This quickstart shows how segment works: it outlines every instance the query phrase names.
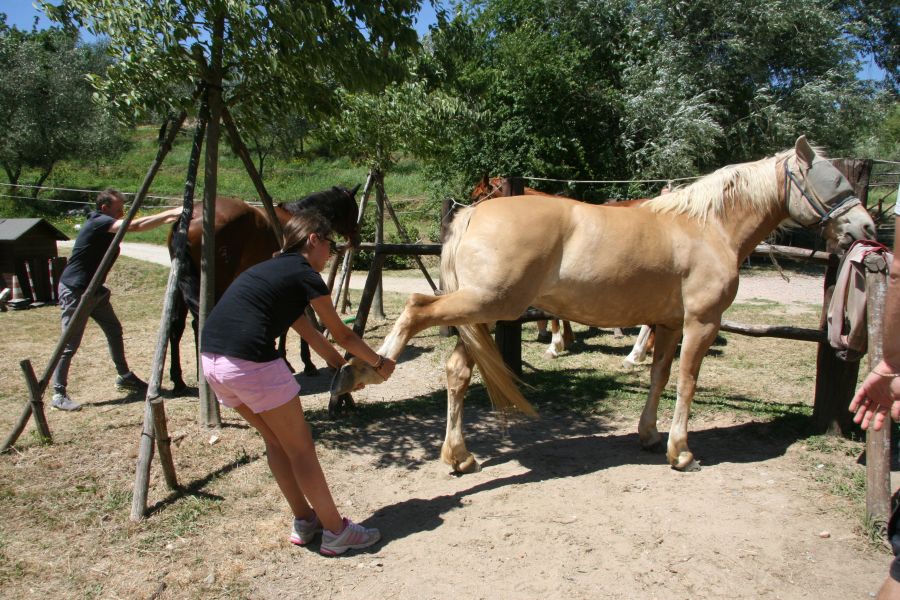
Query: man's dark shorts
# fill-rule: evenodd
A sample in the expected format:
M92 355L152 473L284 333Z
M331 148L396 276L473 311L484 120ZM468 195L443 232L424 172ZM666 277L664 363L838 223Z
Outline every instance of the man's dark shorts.
M900 504L897 504L893 510L888 525L888 538L891 544L894 554L894 558L890 567L890 577L895 581L900 582L900 531L897 530L900 525Z

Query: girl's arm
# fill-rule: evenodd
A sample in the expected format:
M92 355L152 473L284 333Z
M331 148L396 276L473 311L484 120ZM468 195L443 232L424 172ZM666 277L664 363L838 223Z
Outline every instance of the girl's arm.
M336 369L346 363L345 359L313 324L306 315L303 315L293 323L292 328L309 344L313 351L325 360L329 367Z
M379 355L373 350L355 333L342 322L333 305L330 296L324 295L311 300L310 304L323 324L334 338L336 343L358 358L364 361L374 368L384 379L388 379L393 372L396 363L390 359Z

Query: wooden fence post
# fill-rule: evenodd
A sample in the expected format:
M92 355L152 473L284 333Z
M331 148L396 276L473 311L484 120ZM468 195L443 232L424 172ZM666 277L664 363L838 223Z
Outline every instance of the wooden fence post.
M830 344L826 341L818 344L816 379L814 405L812 419L814 432L845 436L856 427L852 420L852 416L848 409L850 399L854 393L858 377L859 361L846 362L838 358ZM828 259L825 275L823 304L819 328L824 332L827 328L827 313L837 276L839 260L832 254Z
M522 361L521 357L522 341L522 324L518 321L511 321L505 322L501 321L496 324L495 333L495 341L504 361L514 374L521 376L522 372ZM524 194L524 179L517 177L507 177L502 182L502 196L515 196Z
M880 531L884 532L891 512L890 493L891 423L889 418L885 426L879 431L869 428L866 433L866 506L867 520L875 525ZM884 304L887 292L887 276L888 266L884 255L873 253L865 256L866 277L868 352L868 367L870 371L883 357L883 348L882 341Z
M522 360L521 356L522 346L522 323L519 321L498 321L495 328L495 341L502 357L504 361L511 371L518 376L522 376Z
M383 185L384 175L382 171L374 170L375 196L376 203L375 240L376 248L384 243L384 227L385 199L383 193L384 188ZM383 320L386 316L384 312L383 301L382 270L380 266L377 275L377 283L374 292L372 308L376 317Z

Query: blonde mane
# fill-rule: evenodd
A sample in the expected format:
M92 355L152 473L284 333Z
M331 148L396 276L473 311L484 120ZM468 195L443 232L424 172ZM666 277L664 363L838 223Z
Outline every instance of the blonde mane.
M795 150L791 149L758 161L727 166L719 169L688 186L648 201L645 206L658 213L685 214L702 221L712 218L721 219L731 207L739 203L745 203L754 213L763 214L771 212L779 200L778 178L772 176L775 165L783 159L787 160L795 155Z

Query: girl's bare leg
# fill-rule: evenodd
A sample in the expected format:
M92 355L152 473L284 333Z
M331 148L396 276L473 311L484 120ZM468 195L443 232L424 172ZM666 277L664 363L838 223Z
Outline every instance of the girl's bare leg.
M309 503L315 511L324 527L334 532L340 532L343 528L342 518L336 507L317 456L309 427L305 419L299 397L295 396L291 401L277 408L255 415L273 437L275 444L269 444L267 439L267 446L277 445L280 451L275 453L276 467L272 467L273 474L292 509L297 505L302 510L303 503ZM284 486L280 478L286 479ZM257 427L265 437L264 431ZM270 467L273 460L270 455Z

